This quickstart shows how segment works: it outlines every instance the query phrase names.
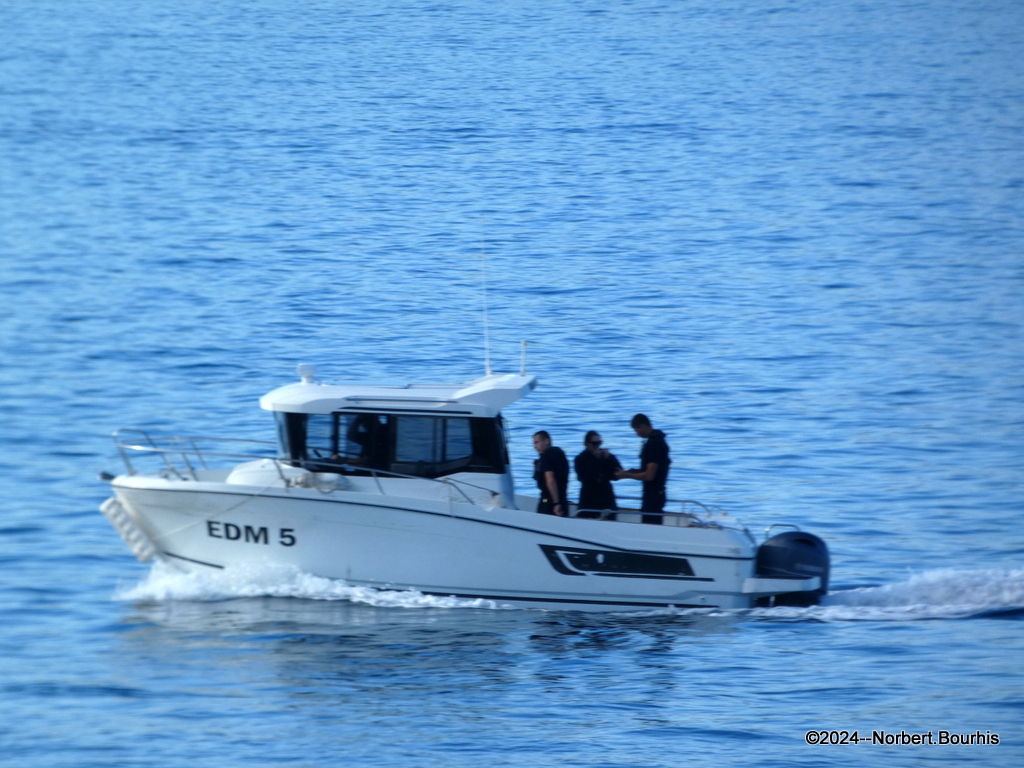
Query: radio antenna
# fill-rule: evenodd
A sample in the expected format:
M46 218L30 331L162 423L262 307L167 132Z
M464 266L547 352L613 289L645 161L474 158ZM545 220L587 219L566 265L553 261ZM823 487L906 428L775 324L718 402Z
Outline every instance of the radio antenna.
M481 244L482 264L482 280L483 302L484 326L485 375L492 375L490 352L489 327L488 295L487 286L487 257L485 249Z

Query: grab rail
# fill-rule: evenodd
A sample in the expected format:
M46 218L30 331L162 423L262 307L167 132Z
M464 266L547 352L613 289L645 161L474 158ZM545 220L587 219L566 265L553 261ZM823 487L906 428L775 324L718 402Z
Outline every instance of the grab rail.
M194 455L205 469L209 469L204 457L215 457L241 459L256 459L275 458L264 455L241 454L207 451L199 448L197 441L220 443L241 443L255 445L277 446L274 442L248 439L208 437L174 437L153 439L145 430L133 428L123 428L114 432L112 436L116 447L130 475L137 474L126 449L159 454L166 465L167 469L180 479L185 479L185 476L171 460L170 455L179 454L192 479L196 479L196 472L188 458L189 454ZM122 436L126 434L139 434L148 445L139 445L123 441ZM161 447L160 443L164 443L167 447Z
M656 512L643 510L639 507L620 507L615 510L581 508L577 509L576 516L581 512L613 513L620 513L660 517L663 522L665 518L684 518L689 520L698 527L709 528L727 528L744 533L753 543L757 542L746 526L738 525L731 525L723 521L711 519L717 515L724 518L730 516L727 510L719 506L709 505L693 500L666 499L666 506L679 504L680 511L666 511ZM701 509L708 519L703 519L696 514L685 511L688 504L693 505ZM618 499L633 502L638 502L642 501L639 497L619 496Z
M136 471L125 449L161 455L169 471L182 480L188 479L169 458L170 454L179 454L192 480L198 480L198 474L187 456L191 453L202 463L203 468L208 469L205 457L225 458L237 460L269 460L273 462L283 483L289 486L289 481L282 468L286 466L292 467L297 464L310 471L306 465L320 465L322 461L299 460L256 454L244 454L202 450L197 446L196 441L255 444L276 447L276 442L233 438L193 437L177 437L153 439L144 430L127 428L113 432L115 444L130 474L135 475ZM488 493L495 497L502 495L491 489L448 477L440 478L430 478L368 467L361 467L348 464L337 464L337 468L350 472L368 472L373 478L381 495L388 495L380 481L380 476L429 481L445 485L459 493L467 503L477 504L461 486L472 488ZM121 441L122 432L140 434L150 445L140 445ZM159 442L168 443L168 447L160 447ZM191 447L184 447L185 442Z
M795 531L800 531L800 529L797 525L791 524L772 524L766 528L764 536L765 540L771 537L771 533L773 529L778 528L789 528Z
M240 460L272 460L284 486L289 486L291 482L282 468L298 466L312 472L307 465L322 465L323 461L284 459L278 456L202 450L196 442L229 443L276 447L276 443L270 441L234 438L200 437L174 437L153 439L144 429L124 428L113 433L114 442L130 475L135 475L136 471L127 451L136 451L160 455L169 471L182 480L198 480L198 475L188 456L192 455L207 469L206 457ZM666 500L666 505L679 505L679 511L650 512L631 507L614 510L602 510L578 508L576 516L581 512L641 514L660 517L685 518L698 527L711 528L730 528L744 533L754 542L754 538L746 527L740 527L711 519L716 515L727 516L728 512L722 508L693 500ZM449 477L432 478L343 463L335 466L347 472L367 472L372 476L381 495L387 494L379 478L389 477L430 481L444 485L458 492L467 503L476 504L463 487L470 488L490 494L492 498L501 497L500 493L492 489ZM123 441L122 436L127 434L140 434L148 446ZM177 453L186 467L187 478L169 457ZM693 505L700 508L708 519L703 519L696 514L686 511L686 505ZM619 496L624 501L639 502L639 497Z
M698 523L704 528L707 524L694 513L683 511L676 512L672 511L653 512L631 507L619 507L616 509L599 509L582 507L578 507L574 516L579 517L581 513L587 512L589 513L612 514L620 513L631 514L641 514L647 516L688 518ZM704 507L706 506L697 502L691 502L698 506Z

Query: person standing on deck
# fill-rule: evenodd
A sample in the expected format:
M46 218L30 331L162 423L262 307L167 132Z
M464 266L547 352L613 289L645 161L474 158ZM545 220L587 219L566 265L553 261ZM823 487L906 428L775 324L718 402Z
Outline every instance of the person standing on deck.
M631 421L631 426L636 434L645 440L640 453L640 469L623 470L616 473L616 479L635 479L643 482L643 491L641 511L660 514L646 514L642 516L642 522L648 524L662 524L662 514L666 499L666 485L670 462L669 451L664 432L654 429L648 417L643 414L636 414Z
M577 517L584 518L600 518L602 513L597 510L617 510L615 495L611 483L615 478L615 473L623 468L617 458L606 449L601 448L602 438L598 432L592 430L587 432L584 440L585 450L575 457L574 464L577 477L581 485Z
M569 512L567 493L569 474L568 462L563 451L559 448L552 445L551 438L547 431L542 430L533 434L533 444L539 456L535 461L534 477L537 482L541 496L537 508L538 513L560 516L567 516Z

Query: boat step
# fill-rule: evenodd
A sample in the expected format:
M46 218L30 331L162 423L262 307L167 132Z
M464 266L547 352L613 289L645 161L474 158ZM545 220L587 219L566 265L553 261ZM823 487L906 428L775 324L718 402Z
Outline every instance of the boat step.
M140 562L148 562L158 555L156 547L148 537L131 517L116 497L111 497L101 505L100 510L112 525L133 552Z

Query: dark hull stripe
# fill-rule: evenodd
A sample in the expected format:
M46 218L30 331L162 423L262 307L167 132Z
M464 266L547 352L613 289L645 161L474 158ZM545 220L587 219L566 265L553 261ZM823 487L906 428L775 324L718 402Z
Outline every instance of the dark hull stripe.
M667 580L693 582L712 582L716 579L709 577L696 577L674 576L640 573L614 573L591 571L579 573L578 575L582 575L597 576L615 578L637 578L657 580Z
M463 521L499 527L559 538L564 540L626 552L638 552L642 550L634 550L591 540L514 525L430 511L413 509L393 505L358 502L359 506L394 510L440 517L458 519ZM153 488L143 488L120 486L114 486L127 491L163 492L170 493L196 493L251 498L274 499L345 505L351 503L338 500L270 495L257 495L224 491ZM685 557L747 561L752 561L754 557L731 556L648 550L641 551L645 553Z
M687 608L718 608L716 605L674 603L662 602L644 602L638 601L561 598L521 597L506 595L500 596L463 593L430 592L426 591L421 593L429 596L450 597L465 599L483 599L499 601L536 602L568 604L609 605L639 607L650 607L655 608L664 607Z
M716 608L716 606L676 603L648 602L617 600L605 600L562 598L518 597L506 595L488 595L463 593L438 592L415 590L395 590L386 586L380 586L376 587L368 584L359 584L383 591L416 591L428 596L445 597L452 597L462 599L483 599L499 601L509 601L565 604L608 605L638 607ZM169 552L161 552L165 556L217 569L224 569L224 566L186 557Z
M197 564L217 569L224 569L225 566L215 564L191 558L186 557L169 552L164 551L162 554L173 558Z

